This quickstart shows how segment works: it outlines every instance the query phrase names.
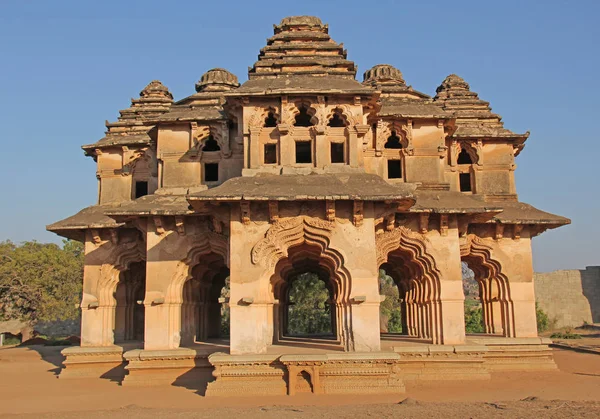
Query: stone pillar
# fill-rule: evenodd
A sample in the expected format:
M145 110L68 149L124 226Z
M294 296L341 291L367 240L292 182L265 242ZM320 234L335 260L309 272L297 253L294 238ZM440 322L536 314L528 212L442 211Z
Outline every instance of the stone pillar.
M278 130L280 135L279 140L279 148L280 166L291 166L295 164L295 145L293 139L289 134L290 126L286 124L278 124Z
M349 149L348 158L349 159L348 163L350 167L359 167L359 155L362 155L362 142L358 138L358 134L355 127L348 127L348 145Z
M315 137L315 167L319 168L323 168L331 164L330 153L330 147L326 137L326 126L319 125L314 127Z
M253 169L259 168L262 164L261 155L260 134L262 127L250 127L249 129L250 133L249 138L249 152L250 168Z

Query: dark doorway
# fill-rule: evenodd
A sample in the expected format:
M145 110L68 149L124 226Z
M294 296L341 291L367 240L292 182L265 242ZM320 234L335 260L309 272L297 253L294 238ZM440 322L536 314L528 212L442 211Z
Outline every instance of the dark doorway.
M219 180L219 167L218 163L205 163L204 166L205 171L204 176L205 183L206 182L215 182Z
M399 160L388 160L388 178L391 179L397 179L402 178L402 174L401 161Z
M460 173L459 175L460 191L463 192L470 192L472 191L471 182L471 177L470 173Z
M276 164L277 162L277 145L275 144L265 144L264 147L264 164Z
M148 182L146 181L136 181L135 186L135 197L136 199L141 197L144 196L148 195Z
M345 163L344 152L344 144L342 143L331 143L331 163Z

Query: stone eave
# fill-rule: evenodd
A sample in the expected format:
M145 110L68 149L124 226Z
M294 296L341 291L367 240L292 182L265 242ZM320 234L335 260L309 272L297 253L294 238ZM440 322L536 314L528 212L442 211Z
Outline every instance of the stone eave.
M67 238L79 241L83 241L85 236L85 230L92 229L96 229L119 228L125 226L126 223L118 222L106 215L106 210L112 207L112 205L94 205L84 209L69 217L46 226L46 230Z

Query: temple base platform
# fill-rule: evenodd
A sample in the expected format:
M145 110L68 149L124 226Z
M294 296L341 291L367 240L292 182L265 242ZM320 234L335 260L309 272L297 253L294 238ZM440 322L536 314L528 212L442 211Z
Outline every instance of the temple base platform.
M168 350L144 350L137 347L118 346L97 348L89 347L66 348L63 352L66 358L60 377L95 377L110 378L128 386L174 385L196 390L205 396L230 396L293 395L301 393L328 394L379 394L404 393L405 385L423 381L488 380L492 374L504 371L541 371L556 370L549 339L541 338L506 338L494 336L469 336L465 345L433 345L415 338L391 335L382 337L382 350L378 352L342 352L339 348L315 345L303 347L294 342L294 346L283 343L271 346L266 354L229 355L227 341L196 343L191 347Z

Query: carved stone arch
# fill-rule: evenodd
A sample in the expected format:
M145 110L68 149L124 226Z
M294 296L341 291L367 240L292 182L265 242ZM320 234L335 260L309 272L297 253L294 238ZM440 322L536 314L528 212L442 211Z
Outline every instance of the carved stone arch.
M427 240L423 235L412 231L406 227L400 226L391 231L382 232L376 235L376 244L378 267L389 261L390 253L394 252L402 258L416 284L412 294L415 299L417 306L412 308L418 311L420 322L418 329L418 336L425 338L431 338L434 344L442 343L443 339L441 304L441 291L440 280L441 274L436 265L434 257L430 255L426 248Z
M117 304L114 295L115 291L119 281L121 272L127 270L132 263L137 262L144 261L146 257L145 250L140 242L136 241L119 245L111 252L114 256L110 258L115 263L107 263L100 266L100 276L97 291L98 305L101 307L113 307Z
M206 232L199 235L196 240L192 244L186 258L180 261L176 268L169 285L166 297L166 301L172 304L177 304L181 303L183 284L192 277L192 270L200 261L202 257L210 253L214 253L222 257L225 265L229 267L229 241L227 236L213 232Z
M324 125L329 125L332 119L336 114L343 122L346 127L357 124L350 108L348 105L337 105L330 107L322 123Z
M493 256L493 250L492 246L487 245L484 240L473 234L469 234L463 240L460 247L461 259L466 262L475 274L475 279L488 290L494 284L499 295L495 296L501 305L501 321L503 330L502 334L507 337L515 337L515 330L514 309L508 277L502 271L502 265ZM486 330L491 326L486 325ZM489 313L486 314L490 317Z
M407 124L403 124L396 120L383 122L378 125L378 129L376 147L377 150L381 150L385 149L385 144L392 135L393 131L399 137L402 148L407 149L411 147L412 143L412 133Z
M321 123L320 118L318 114L318 107L314 107L312 103L306 99L302 99L288 104L286 111L286 115L285 123L290 126L294 126L296 122L296 117L300 112L302 108L306 109L307 113L310 117L310 123L314 126L318 125Z
M321 219L307 216L303 216L275 223L267 232L264 238L253 247L251 254L252 263L261 265L269 272L274 272L277 263L282 259L288 257L288 250L292 247L303 244L309 245L319 249L319 256L332 271L332 279L338 282L340 301L347 301L350 296L350 274L344 266L345 257L339 250L330 248L330 237L335 225L334 222L325 221Z
M478 152L477 146L475 142L461 141L456 143L457 150L455 154L457 160L454 164L458 164L458 156L463 149L469 156L471 158L472 164L479 164L480 160L480 156Z

